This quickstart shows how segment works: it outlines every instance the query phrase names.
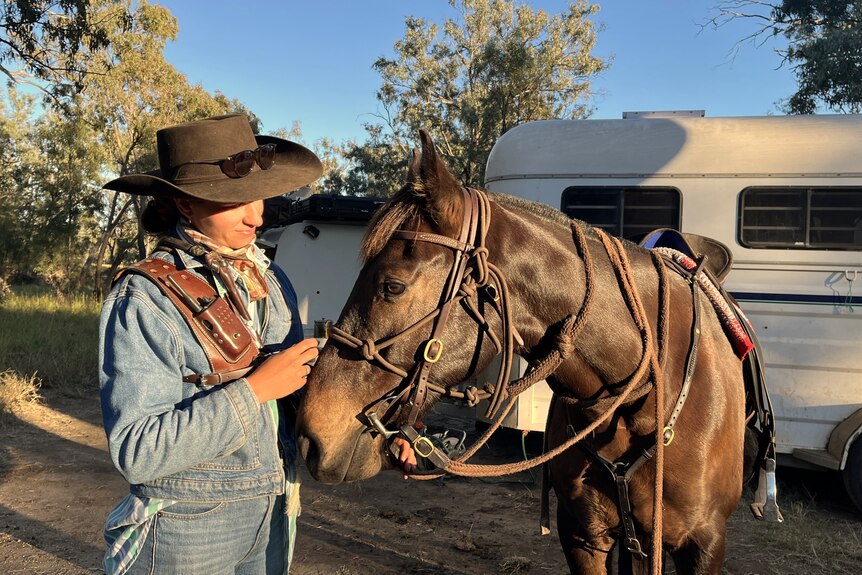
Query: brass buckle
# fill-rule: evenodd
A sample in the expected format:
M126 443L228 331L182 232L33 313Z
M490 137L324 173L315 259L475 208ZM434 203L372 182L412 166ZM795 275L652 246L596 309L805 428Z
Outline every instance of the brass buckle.
M427 437L423 436L419 436L413 443L413 447L415 452L422 457L426 458L433 454L436 448L432 442ZM430 449L426 452L423 452L421 446L426 446Z
M427 342L423 354L424 360L429 363L436 363L440 358L442 354L443 348L443 342L437 338L433 338ZM432 357L429 356L430 348L433 343L437 343L438 345L437 353Z

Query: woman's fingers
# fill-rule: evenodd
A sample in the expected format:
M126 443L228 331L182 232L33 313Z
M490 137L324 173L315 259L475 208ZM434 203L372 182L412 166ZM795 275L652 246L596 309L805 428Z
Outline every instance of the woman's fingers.
M317 358L317 338L308 338L283 351L270 356L246 377L260 403L270 400L284 397L296 391L305 385L312 368L307 364Z
M411 473L415 471L417 463L415 453L409 441L401 437L395 437L392 441L399 449L399 454L398 459L402 466L403 470L407 473ZM403 478L408 479L407 474Z

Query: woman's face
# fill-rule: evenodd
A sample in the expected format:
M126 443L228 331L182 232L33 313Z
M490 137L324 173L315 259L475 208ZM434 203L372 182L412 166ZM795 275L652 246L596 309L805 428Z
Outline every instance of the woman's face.
M220 245L233 249L239 249L252 243L255 239L255 230L263 223L262 216L264 204L262 199L248 203L224 204L197 199L189 199L183 198L175 200L179 211L189 220L193 227Z

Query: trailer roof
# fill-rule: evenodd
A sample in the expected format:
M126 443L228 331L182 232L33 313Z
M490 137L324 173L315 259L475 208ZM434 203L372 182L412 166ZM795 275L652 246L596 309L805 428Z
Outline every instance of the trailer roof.
M814 115L808 116L719 117L653 117L606 120L552 120L527 123L511 129L496 142L489 156L486 172L486 184L501 180L529 178L572 178L667 176L672 177L738 177L770 175L862 175L862 115Z

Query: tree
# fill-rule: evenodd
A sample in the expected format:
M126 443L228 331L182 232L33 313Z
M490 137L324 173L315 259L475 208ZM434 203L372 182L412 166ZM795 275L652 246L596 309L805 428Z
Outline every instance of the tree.
M67 55L63 68L51 68L52 79L45 82L46 91L64 96L38 113L34 95L20 95L11 84L0 107L0 153L15 159L0 167L0 274L48 278L59 291L71 291L88 286L100 296L118 265L144 257L146 239L136 224L147 198L104 191L100 186L113 176L156 169L155 131L164 126L234 111L247 112L243 105L218 93L211 95L198 85L190 85L185 77L164 60L165 43L176 37L179 25L167 9L139 0L90 0L85 2L89 35L102 39L97 49L86 48ZM75 84L75 90L53 90L53 82ZM260 122L250 114L254 126Z
M438 25L408 16L404 37L395 44L393 58L381 57L372 65L383 77L377 97L383 110L377 115L382 123L365 125L370 139L364 144L348 144L344 153L350 168L329 182L348 186L353 193L392 193L401 183L411 147L421 127L430 130L456 176L466 185L483 186L485 164L493 142L509 129L523 122L542 119L586 117L590 111L587 102L591 94L591 79L608 66L604 61L591 55L597 33L590 19L599 7L584 0L573 0L564 14L552 15L509 0L449 0L459 17L445 21L441 38Z
M125 23L106 17L100 18L109 44L95 55L96 64L108 72L85 76L77 109L96 129L98 145L102 147L107 171L115 175L146 172L159 167L155 146L157 130L165 126L231 112L246 112L256 127L260 122L242 104L219 93L211 95L199 85L190 85L187 79L164 59L164 49L167 41L175 39L178 32L177 19L165 8L139 0L133 13L131 29ZM146 198L98 190L98 194L105 199L99 219L101 232L91 247L80 277L81 283L87 276L95 278L95 293L101 294L116 267L125 261L144 258L147 248L145 235L135 224L146 204ZM111 262L107 273L103 273L103 263L107 257ZM112 2L106 2L102 9L107 12L112 10Z
M12 85L6 89L5 99L0 100L0 278L19 277L22 270L31 268L27 240L30 234L28 224L32 217L32 212L28 195L31 168L38 162L39 152L31 137L31 124L29 118L33 113L35 98L31 95L19 94Z
M783 63L792 67L797 79L798 90L789 97L784 106L786 112L793 114L810 114L822 109L845 113L862 113L862 3L849 0L785 0L780 3L746 0L721 2L707 24L716 27L737 19L752 19L760 22L758 29L742 41L750 40L760 44L771 38L782 36L788 40L787 47L778 50L783 58Z
M83 77L94 69L87 56L108 46L110 42L101 19L108 18L128 28L132 23L132 16L127 6L114 2L109 11L94 11L92 0L19 0L7 1L0 4L0 71L12 81L30 83L39 87L55 99L68 95L80 87Z

